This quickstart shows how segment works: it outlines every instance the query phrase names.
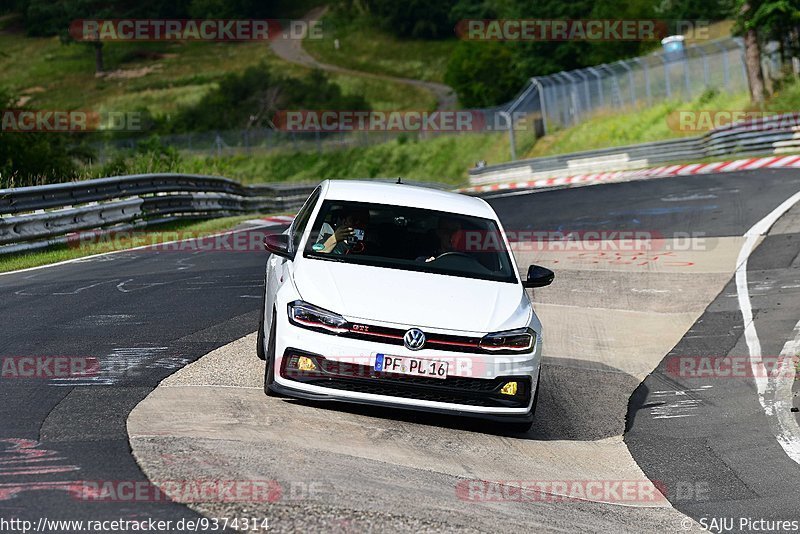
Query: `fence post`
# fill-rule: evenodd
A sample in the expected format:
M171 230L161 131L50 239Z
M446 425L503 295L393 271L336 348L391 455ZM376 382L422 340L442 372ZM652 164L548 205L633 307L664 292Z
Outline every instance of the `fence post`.
M554 98L554 90L553 81L551 76L548 76L544 79L547 81L547 85L545 88L545 98L548 103L547 107L548 113L553 113L553 118L558 122L559 118L555 108L556 102Z
M557 79L561 95L560 107L564 125L573 124L573 116L570 107L570 98L566 86L563 82L562 76L564 76L564 72L560 72L552 75Z
M662 60L664 68L665 87L666 93L666 98L671 98L671 85L669 63L664 53L658 55L661 60Z
M683 64L684 82L686 93L687 100L690 100L692 98L692 94L690 81L689 68L689 63L690 59L688 54L685 50L683 58Z
M544 89L541 83L538 78L534 77L535 78L531 78L531 82L536 86L539 94L540 108L542 118L543 132L544 135L547 135L547 127L546 102L544 96Z
M584 89L585 99L585 104L584 108L587 112L591 110L591 99L589 85L589 80L587 75L581 70L575 70L575 74L581 77Z
M511 161L516 161L515 145L515 141L513 121L510 113L506 111L499 111L498 113L506 119L508 126L510 149Z
M611 106L614 107L614 98L615 96L621 107L622 103L621 93L617 77L615 72L607 64L603 64L598 66L598 70L604 69L611 73L612 87L612 99Z
M723 72L724 86L727 87L730 81L730 69L728 53L728 49L722 45L719 41L712 41L715 47L721 52L723 65Z
M559 73L555 73L553 76L558 84L558 88L560 93L560 101L559 106L560 113L562 117L562 123L565 125L571 124L570 116L565 106L565 100L568 100L565 88L559 77Z
M598 89L600 100L600 106L605 108L605 101L602 83L602 75L598 70L593 67L589 67L586 69L597 77L598 85Z
M572 73L568 72L564 72L563 75L569 79L571 83L570 98L570 102L572 106L573 110L573 114L575 119L573 123L580 120L581 111L580 104L577 87L577 77Z
M698 46L697 51L701 54L703 63L704 81L704 85L707 89L710 85L710 78L708 60L707 54L705 52L702 48Z
M631 98L631 103L632 107L636 105L636 94L634 86L633 72L630 66L624 61L619 60L618 63L622 65L628 73L630 94Z
M650 79L649 66L646 61L639 57L635 58L635 60L641 67L643 71L645 79L645 85L646 97L648 106L652 104L651 84Z
M749 78L747 70L745 54L745 47L743 41L736 40L735 42L738 44L740 51L741 63L743 79L745 80L745 88L746 86L749 92Z

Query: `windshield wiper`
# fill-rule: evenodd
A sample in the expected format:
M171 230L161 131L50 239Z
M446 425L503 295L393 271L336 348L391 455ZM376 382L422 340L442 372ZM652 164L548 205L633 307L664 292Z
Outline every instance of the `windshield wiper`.
M332 261L342 263L346 263L345 258L340 256L324 255L313 254L307 252L305 255L306 258L320 259L326 261Z

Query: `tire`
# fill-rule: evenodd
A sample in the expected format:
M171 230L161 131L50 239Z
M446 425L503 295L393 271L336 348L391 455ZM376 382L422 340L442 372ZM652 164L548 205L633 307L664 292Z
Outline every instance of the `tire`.
M259 359L265 360L264 337L264 317L266 302L266 282L262 299L262 305L260 309L260 316L257 337L257 348L256 352Z
M272 391L270 387L275 381L274 373L275 369L275 357L276 341L275 337L276 329L276 319L273 315L273 319L269 334L268 344L265 355L265 367L264 390L266 395L272 397L280 397L280 395Z
M537 406L540 387L540 373L537 379L537 384L531 408L528 414L530 421L517 423L509 423L506 427L511 431L517 433L528 433L532 427L534 422L534 418Z

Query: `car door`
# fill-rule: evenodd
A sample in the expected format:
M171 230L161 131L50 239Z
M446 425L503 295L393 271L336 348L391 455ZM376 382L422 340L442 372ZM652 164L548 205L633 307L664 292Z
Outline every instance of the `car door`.
M265 325L271 325L275 298L279 289L288 280L291 259L280 257L272 254L267 263L266 284ZM290 251L293 257L298 251L300 241L320 195L320 188L318 187L312 193L299 211L286 233L289 235Z

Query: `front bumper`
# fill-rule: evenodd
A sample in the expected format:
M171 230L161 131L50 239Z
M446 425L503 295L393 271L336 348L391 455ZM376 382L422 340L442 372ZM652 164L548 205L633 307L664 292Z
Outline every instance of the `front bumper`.
M417 406L394 402L389 397L381 397L374 399L355 398L351 396L337 394L332 389L330 393L315 393L283 386L276 382L269 388L274 392L283 395L306 400L317 401L340 402L351 404L359 404L382 407L411 410L439 414L454 414L462 416L479 418L483 420L504 423L528 423L533 421L534 414L527 412L522 414L510 413L477 413L470 411L459 410L457 406L448 406L442 407L430 405Z
M508 356L481 355L435 350L410 351L398 346L351 339L346 339L297 327L279 317L276 342L276 365L275 382L271 389L278 393L305 399L356 403L462 415L507 422L529 422L532 418L531 408L538 382L541 349L539 341L532 353ZM426 359L444 360L449 362L448 378L444 380L379 372L374 372L374 358L377 353ZM318 372L301 372L291 362L302 354L318 362ZM518 395L502 395L499 390L509 381L518 381Z

